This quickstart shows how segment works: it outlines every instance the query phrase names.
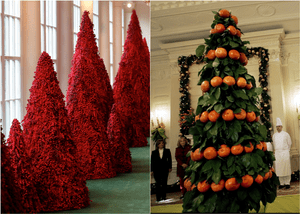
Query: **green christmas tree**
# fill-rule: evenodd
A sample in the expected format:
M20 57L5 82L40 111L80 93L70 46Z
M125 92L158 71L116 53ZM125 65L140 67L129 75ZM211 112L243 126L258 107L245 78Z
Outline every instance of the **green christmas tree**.
M273 153L268 151L265 141L267 136L267 128L258 121L260 111L258 107L259 96L263 89L256 87L254 76L249 75L245 66L248 62L245 45L250 43L241 41L241 30L237 27L238 19L227 10L223 9L215 13L210 36L205 41L206 46L199 46L196 51L196 56L201 57L205 51L205 64L199 72L200 79L198 83L204 93L199 99L195 119L196 124L190 130L194 140L194 144L190 153L191 159L190 165L186 170L185 187L189 190L186 194L183 201L183 212L200 212L204 213L213 212L232 212L236 213L243 212L248 212L253 209L258 212L262 203L265 207L267 203L272 203L276 197L276 190L279 183L278 178L274 172L272 166L275 159Z

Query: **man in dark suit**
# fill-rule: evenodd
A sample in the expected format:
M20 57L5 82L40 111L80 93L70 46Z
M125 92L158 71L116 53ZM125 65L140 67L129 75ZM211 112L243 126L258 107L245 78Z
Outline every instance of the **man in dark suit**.
M157 140L156 144L156 148L153 152L152 150L151 161L151 175L154 175L154 178L156 182L156 195L157 203L166 200L167 181L169 173L170 172L172 171L172 163L171 154L170 150L165 148L165 141L163 140Z

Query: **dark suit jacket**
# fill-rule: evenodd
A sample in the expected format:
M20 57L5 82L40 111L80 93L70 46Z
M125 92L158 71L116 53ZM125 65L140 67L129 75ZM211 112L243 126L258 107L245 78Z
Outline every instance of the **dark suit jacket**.
M159 149L152 151L151 160L151 172L154 172L154 174L167 174L169 173L169 169L172 169L172 164L171 153L169 149L164 148L164 150L162 160L159 155Z

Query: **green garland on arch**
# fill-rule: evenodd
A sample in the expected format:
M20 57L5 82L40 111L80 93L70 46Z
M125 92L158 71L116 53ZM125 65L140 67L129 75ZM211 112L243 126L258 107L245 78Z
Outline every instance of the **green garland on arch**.
M190 88L189 83L189 79L190 75L189 68L192 64L198 64L203 63L204 56L197 57L196 55L191 55L187 56L178 56L178 65L180 68L180 79L179 77L180 85L179 91L181 94L179 107L180 113L180 120L178 121L180 126L180 131L179 136L189 135L189 129L195 124L194 121L195 116L191 107L190 95L189 90ZM264 89L261 95L260 106L260 119L262 123L266 126L267 130L267 142L272 142L271 133L272 129L272 125L270 121L271 109L271 98L268 94L268 80L267 78L269 74L268 70L269 66L269 56L268 49L261 47L255 47L253 48L247 48L247 55L248 59L254 56L260 57L259 64L259 78L260 86Z

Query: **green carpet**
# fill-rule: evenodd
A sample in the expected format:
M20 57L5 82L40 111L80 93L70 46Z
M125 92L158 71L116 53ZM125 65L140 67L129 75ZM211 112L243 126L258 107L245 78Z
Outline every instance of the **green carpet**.
M92 201L88 207L78 210L72 210L57 212L55 213L141 213L139 214L145 213L150 214L150 147L148 143L148 146L137 148L130 148L132 159L132 172L119 174L116 177L107 179L91 180L87 180L87 184L89 191L89 196Z
M278 196L273 203L269 204L267 204L266 213L299 213L299 205L300 201L299 193L298 195L294 195ZM151 213L182 213L182 204L173 204L175 205L155 206L151 207ZM259 213L263 213L264 212L264 208L262 205ZM253 211L252 209L251 213L255 213L254 209Z

